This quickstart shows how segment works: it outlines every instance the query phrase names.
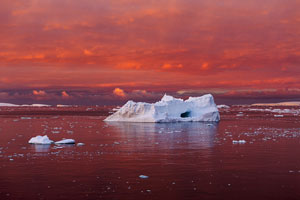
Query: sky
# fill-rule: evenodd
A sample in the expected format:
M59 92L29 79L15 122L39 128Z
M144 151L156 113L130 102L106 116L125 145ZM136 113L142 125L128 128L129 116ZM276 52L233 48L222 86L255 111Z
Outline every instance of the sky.
M210 93L214 95L217 102L230 104L235 103L274 102L284 100L300 100L300 0L139 0L1 0L0 5L0 102L21 103L75 104L93 105L120 104L130 99L141 101L156 101L165 93L183 98Z

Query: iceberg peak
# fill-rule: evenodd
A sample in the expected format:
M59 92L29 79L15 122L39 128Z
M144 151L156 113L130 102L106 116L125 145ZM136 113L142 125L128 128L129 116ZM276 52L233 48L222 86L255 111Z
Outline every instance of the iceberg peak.
M166 94L165 93L161 100L161 102L166 102L171 101L175 99L174 97Z
M192 121L220 121L220 116L217 107L211 94L204 95L200 97L190 97L184 101L181 99L165 94L161 100L155 103L135 102L129 101L116 112L108 117L103 121L112 121L135 122L169 122Z

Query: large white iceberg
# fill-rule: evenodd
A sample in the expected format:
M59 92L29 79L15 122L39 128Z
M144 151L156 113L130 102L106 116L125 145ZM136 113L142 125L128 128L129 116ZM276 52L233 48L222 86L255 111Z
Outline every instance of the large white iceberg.
M33 144L46 144L48 145L53 143L53 141L49 139L47 135L42 136L38 135L39 136L33 137L31 138L28 143Z
M178 99L168 95L164 95L162 99L155 103L151 103L137 102L129 101L116 112L108 117L103 121L112 121L135 122L165 122L198 121L220 121L220 116L217 107L211 94L207 94L200 97L190 97L186 100Z

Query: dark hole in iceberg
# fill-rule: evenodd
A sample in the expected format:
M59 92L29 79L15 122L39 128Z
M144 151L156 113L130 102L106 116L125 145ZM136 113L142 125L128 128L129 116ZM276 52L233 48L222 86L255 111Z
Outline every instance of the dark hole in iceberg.
M187 111L183 113L181 113L180 117L183 118L191 117L191 111Z

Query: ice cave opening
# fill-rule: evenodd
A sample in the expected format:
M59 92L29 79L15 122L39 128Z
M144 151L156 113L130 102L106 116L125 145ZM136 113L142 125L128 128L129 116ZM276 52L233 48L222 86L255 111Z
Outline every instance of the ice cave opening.
M183 113L181 113L180 117L183 118L191 117L191 111L187 111Z

